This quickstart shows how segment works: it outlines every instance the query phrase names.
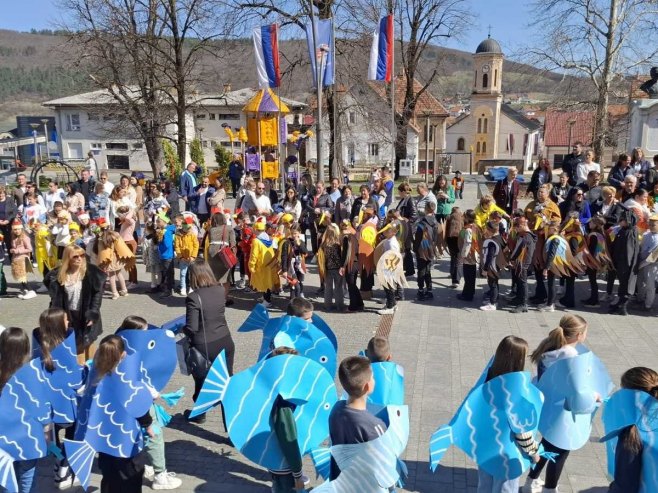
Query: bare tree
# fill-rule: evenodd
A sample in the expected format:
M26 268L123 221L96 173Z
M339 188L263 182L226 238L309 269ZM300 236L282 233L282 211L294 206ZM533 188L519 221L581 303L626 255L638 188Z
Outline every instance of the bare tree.
M593 145L595 153L600 159L607 143L611 142L610 122L608 115L608 108L613 90L617 84L624 84L624 77L647 63L658 54L658 5L655 0L543 0L535 2L536 19L534 24L541 26L541 37L536 46L528 50L529 61L550 70L559 70L589 78L594 86L595 122Z

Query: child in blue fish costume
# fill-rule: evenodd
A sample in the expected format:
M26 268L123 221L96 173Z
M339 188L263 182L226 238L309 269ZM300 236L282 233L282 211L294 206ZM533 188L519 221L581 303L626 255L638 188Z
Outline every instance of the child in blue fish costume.
M535 440L542 404L542 393L532 384L530 374L523 371L528 347L524 339L509 335L499 343L494 357L449 424L438 429L432 436L430 443L431 467L434 471L451 444L456 445L478 464L478 493L518 493L520 476L531 464L539 461L540 448Z
M621 377L622 389L613 394L603 407L602 419L606 435L600 440L606 442L608 457L608 473L615 480L610 484L609 493L649 493L658 491L658 443L656 439L658 434L658 372L645 367L637 367L627 370Z
M30 342L26 333L21 328L11 327L4 330L0 337L0 490L12 493L31 493L37 460L46 456L47 448L44 432L44 425L49 421L50 413L45 398L43 379L39 366L33 361L28 363L30 355Z
M54 424L55 446L62 452L64 451L59 432L63 429L65 439L73 439L77 415L78 397L77 392L82 386L84 382L85 368L78 363L74 330L69 329L69 323L66 311L59 308L50 308L41 313L39 320L39 327L33 331L33 357L37 359L42 369L44 377L48 383L46 387L46 399L51 410L51 419ZM77 482L64 455L56 464L54 478L55 486L59 488L72 486Z
M153 398L158 398L174 372L176 365L176 353L174 337L172 332L149 326L146 320L138 316L127 316L116 333L122 337L128 354L138 354L141 360L142 377ZM145 477L153 482L154 489L174 489L181 486L182 481L173 474L167 471L165 453L164 427L165 423L158 423L159 432L145 444L144 453L148 462L145 468ZM158 414L154 403L149 410L149 414L154 422L158 422Z
M562 317L557 328L553 329L532 354L531 359L537 366L537 385L545 397L539 428L542 438L541 444L546 451L556 454L555 461L548 463L545 484L540 480L540 475L547 461L544 457L529 474L523 492L556 492L561 473L571 450L577 450L586 444L591 433L593 416L603 399L611 392L613 385L603 364L582 344L587 336L588 325L585 319L577 315L570 314Z
M155 435L151 426L153 421L149 413L153 400L150 392L141 380L140 359L139 355L127 355L123 339L116 335L109 335L102 340L95 355L78 412L78 422L74 441L65 440L65 447L71 468L79 478L84 490L88 489L94 455L98 452L98 464L102 474L100 493L141 493L144 467L138 457L144 446L142 428L152 439Z
M393 405L403 405L405 393L404 390L404 369L399 365L391 361L392 355L389 340L383 337L372 337L369 342L365 354L371 362L371 367L374 379L377 383L373 392L368 395L368 403L377 404L382 406Z

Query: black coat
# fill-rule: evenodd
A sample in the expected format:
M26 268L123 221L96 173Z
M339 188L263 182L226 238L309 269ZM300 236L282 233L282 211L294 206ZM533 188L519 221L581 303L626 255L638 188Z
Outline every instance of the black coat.
M405 198L400 200L395 209L400 213L400 215L404 218L408 220L411 225L416 221L418 217L418 213L415 201L411 196ZM424 215L424 210L420 212Z
M76 334L76 343L80 346L87 347L99 337L103 331L101 315L101 306L106 274L97 267L88 263L85 275L82 281L81 304L81 313L85 322L93 322L92 326L74 327ZM49 271L44 280L44 284L48 289L51 300L50 307L63 309L69 313L68 300L65 288L57 280L60 267Z
M190 338L193 346L203 351L205 347L206 342L210 343L231 335L229 331L225 315L225 289L220 285L198 288L196 291L188 295L186 301L186 319L185 332Z
M565 172L570 176L568 181L569 185L574 186L576 185L576 174L578 165L584 161L584 154L576 155L572 153L566 156L563 161L561 167L563 172Z

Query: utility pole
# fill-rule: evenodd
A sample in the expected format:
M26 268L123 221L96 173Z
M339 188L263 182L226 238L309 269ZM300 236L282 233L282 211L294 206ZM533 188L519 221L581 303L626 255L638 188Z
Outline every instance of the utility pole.
M323 73L322 71L325 57L325 53L329 47L318 46L318 41L317 24L312 0L310 2L310 14L312 27L314 51L316 56L316 97L317 103L316 120L316 149L317 171L317 181L324 181L324 168L322 152L322 117Z

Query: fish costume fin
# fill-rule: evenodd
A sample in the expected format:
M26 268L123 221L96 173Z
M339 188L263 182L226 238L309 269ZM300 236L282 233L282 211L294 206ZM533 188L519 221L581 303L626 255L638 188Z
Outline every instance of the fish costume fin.
M445 453L454 442L453 431L451 425L445 425L437 430L432 436L430 440L430 469L434 472Z
M170 330L175 334L179 332L186 323L186 315L182 315L178 317L167 322L160 327L163 330Z
M224 349L217 357L213 363L204 382L200 393L197 399L195 406L190 414L190 418L203 414L216 406L224 398L230 378Z
M316 472L316 477L321 477L324 479L329 479L330 474L331 453L329 447L321 447L315 449L311 451L311 456Z
M13 465L14 459L9 454L0 448L0 485L10 493L18 493L18 486Z
M91 471L95 455L94 449L85 441L77 441L65 439L64 442L68 463L79 479L85 491L88 489Z
M238 329L238 332L248 332L258 330L263 330L267 324L270 319L269 313L265 307L258 303L252 310L248 317Z
M314 313L311 320L312 324L325 334L325 335L331 342L335 349L337 349L337 339L334 333L327 323L318 315Z

